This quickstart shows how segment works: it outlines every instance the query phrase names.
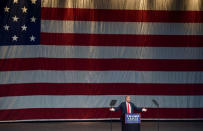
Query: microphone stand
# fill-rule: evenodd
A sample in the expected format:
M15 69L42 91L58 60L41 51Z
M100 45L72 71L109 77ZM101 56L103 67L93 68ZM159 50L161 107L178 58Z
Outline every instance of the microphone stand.
M110 114L111 119L110 126L110 131L112 131L112 110ZM112 106L111 107L112 109Z
M157 130L159 131L160 125L159 127L160 122L159 124L160 120L160 115L159 108L159 104L157 110L158 108L158 119L157 126Z
M111 100L110 105L110 106L112 109L115 104L116 104L117 100ZM111 120L110 125L110 131L112 131L112 112L111 110L110 117L110 122Z
M159 126L160 128L159 124L160 118L159 105L157 101L153 99L152 101L157 107L157 113L158 117L157 122L157 131L159 131Z

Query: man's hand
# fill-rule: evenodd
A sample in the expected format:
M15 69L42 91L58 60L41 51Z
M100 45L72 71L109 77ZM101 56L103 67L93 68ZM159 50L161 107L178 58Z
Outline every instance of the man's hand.
M108 109L111 111L115 111L115 109L113 108Z
M142 111L145 112L148 110L146 108L142 108Z

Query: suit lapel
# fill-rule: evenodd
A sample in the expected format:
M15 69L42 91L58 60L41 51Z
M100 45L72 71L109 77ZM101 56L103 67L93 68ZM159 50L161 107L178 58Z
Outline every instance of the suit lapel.
M124 101L124 110L126 114L127 112L126 101L125 103Z
M131 113L134 113L134 110L131 102L129 103L131 108Z

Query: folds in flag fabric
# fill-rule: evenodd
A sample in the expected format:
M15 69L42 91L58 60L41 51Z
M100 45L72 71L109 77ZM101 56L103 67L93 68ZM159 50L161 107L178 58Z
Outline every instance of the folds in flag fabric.
M149 110L142 114L143 119L155 119L159 118L165 120L176 119L180 120L203 119L203 4L201 0L90 0L0 0L0 121L68 120L108 120L110 117L109 104L112 99L118 100L116 106L125 99L125 95L130 95L133 103L140 107L145 107ZM156 100L160 105L159 111L151 100ZM112 114L115 119L119 118L119 111Z

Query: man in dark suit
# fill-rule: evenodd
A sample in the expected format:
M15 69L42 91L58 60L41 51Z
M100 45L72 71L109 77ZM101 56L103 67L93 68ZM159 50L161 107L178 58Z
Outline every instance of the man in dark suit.
M110 111L116 111L121 110L121 114L120 118L122 125L122 131L126 131L125 126L126 128L125 123L125 116L126 112L128 114L133 114L135 110L140 112L144 111L142 112L146 112L148 110L145 108L141 108L137 107L131 102L130 101L130 96L126 96L125 101L126 102L122 102L118 107L114 108L110 108Z

